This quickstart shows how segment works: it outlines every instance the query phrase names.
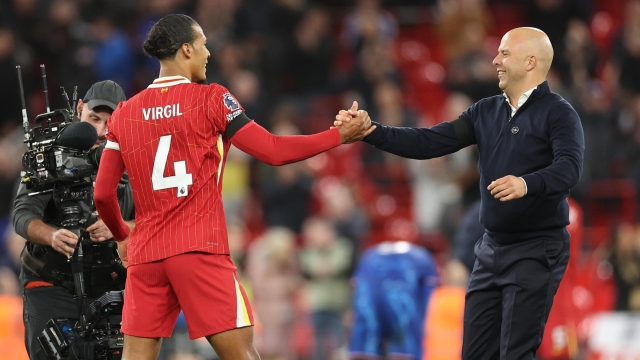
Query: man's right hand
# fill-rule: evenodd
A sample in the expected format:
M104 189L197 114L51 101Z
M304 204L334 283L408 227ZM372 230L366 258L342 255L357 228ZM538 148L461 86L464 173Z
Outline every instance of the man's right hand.
M74 253L75 249L74 249L77 244L78 240L77 235L70 231L66 229L59 229L52 234L51 241L51 247L55 250L59 252L68 257L70 257Z
M361 140L375 130L376 126L371 126L371 121L367 111L362 110L358 110L358 105L356 101L354 101L350 111L341 110L339 114L336 118L343 116L346 118L350 115L352 117L335 125L339 129L342 144L349 144Z

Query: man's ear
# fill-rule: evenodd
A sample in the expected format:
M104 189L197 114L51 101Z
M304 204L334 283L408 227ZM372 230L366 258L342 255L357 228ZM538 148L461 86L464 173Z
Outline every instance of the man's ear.
M526 66L526 70L529 71L533 70L537 65L537 57L534 55L532 55L528 57Z
M192 50L190 44L186 43L181 46L181 51L184 57L188 59L190 59L192 55Z
M77 107L76 111L78 119L79 117L80 119L80 115L84 105L85 104L82 99L78 99Z

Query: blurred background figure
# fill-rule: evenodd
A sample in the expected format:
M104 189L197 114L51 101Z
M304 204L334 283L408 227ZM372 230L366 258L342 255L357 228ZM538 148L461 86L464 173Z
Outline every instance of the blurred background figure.
M300 271L298 267L295 244L295 234L289 229L282 227L274 227L268 229L265 234L256 240L249 249L246 264L246 274L251 285L251 292L253 299L253 306L258 316L259 330L256 336L256 347L263 359L282 360L292 359L294 354L293 337L293 331L297 316L295 311L297 298L302 281Z
M619 311L631 311L636 312L640 311L640 227L636 224L623 224L618 226L613 242L608 260L612 264L615 282L618 290L617 299L615 309Z
M397 359L422 359L422 347L425 315L433 289L438 285L439 279L434 261L430 253L424 249L406 242L384 242L364 252L359 261L353 279L355 288L353 298L353 321L348 352L350 359L370 359L374 358Z
M306 295L308 299L315 336L313 359L321 360L337 359L338 351L344 344L345 336L343 317L349 306L350 297L349 276L353 250L349 241L338 237L333 223L326 219L313 216L305 221L302 234L304 246L300 253L300 262L302 271L306 281Z

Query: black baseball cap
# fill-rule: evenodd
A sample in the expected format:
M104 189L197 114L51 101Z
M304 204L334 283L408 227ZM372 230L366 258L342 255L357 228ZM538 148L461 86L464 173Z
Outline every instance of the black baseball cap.
M84 97L83 102L87 103L90 110L91 110L97 106L106 106L114 110L116 109L119 102L127 100L122 88L116 83L110 80L104 80L93 84Z

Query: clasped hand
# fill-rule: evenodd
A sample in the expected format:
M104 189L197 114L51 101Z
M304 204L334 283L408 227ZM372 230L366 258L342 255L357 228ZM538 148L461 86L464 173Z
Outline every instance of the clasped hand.
M340 110L339 114L337 115L334 124L340 133L341 140L342 144L349 144L361 140L372 132L377 127L371 125L371 121L367 111L362 110L358 110L358 104L355 100L350 110Z

